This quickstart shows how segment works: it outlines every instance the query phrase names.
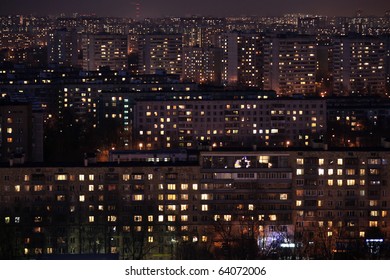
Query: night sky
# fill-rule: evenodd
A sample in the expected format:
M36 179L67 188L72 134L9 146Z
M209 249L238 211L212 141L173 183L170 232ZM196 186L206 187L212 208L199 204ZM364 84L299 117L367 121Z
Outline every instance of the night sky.
M390 0L384 0L275 0L162 0L139 0L141 3L141 17L184 16L198 15L211 16L230 16L247 15L274 16L298 12L324 15L347 16L351 16L355 14L357 10L362 10L364 15L384 15L385 11L390 9ZM0 0L0 14L4 15L11 14L29 14L42 15L66 13L70 15L75 12L83 14L93 14L104 16L135 17L135 7L134 3L138 0L109 0L105 1L101 0Z

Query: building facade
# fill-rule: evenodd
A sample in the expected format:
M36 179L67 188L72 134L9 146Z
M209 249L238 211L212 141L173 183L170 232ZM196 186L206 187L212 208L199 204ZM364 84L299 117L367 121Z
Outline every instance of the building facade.
M103 67L107 67L111 70L123 70L127 69L127 58L128 50L127 35L99 33L101 34L86 34L82 36L81 48L82 50L82 66L83 70L92 71L96 71Z
M183 39L181 34L154 34L150 35L145 35L139 36L138 47L140 51L139 54L139 74L155 74L160 71L164 71L169 74L175 74L182 75L183 65Z
M134 117L133 136L135 148L142 147L148 149L170 148L177 147L194 149L203 144L215 147L238 146L274 146L285 147L293 145L298 146L308 146L311 140L315 139L326 132L326 103L324 99L287 99L271 97L273 92L230 92L198 93L194 92L185 94L169 95L138 95L134 110Z
M222 56L222 81L223 85L236 85L249 88L256 88L258 89L263 88L262 70L263 64L263 36L259 34L243 33L233 33L225 33L221 35L221 46L223 51Z
M48 63L57 65L62 66L79 66L78 55L78 38L76 30L60 29L62 30L54 30L48 34Z
M385 40L380 37L371 37L365 36L352 35L348 36L335 38L333 44L332 50L333 88L334 95L384 95L386 92L386 55Z
M389 181L388 166L390 155L389 150L336 150L308 149L302 150L271 150L211 151L201 153L198 162L142 163L137 162L99 164L79 166L3 166L0 170L1 189L0 193L1 253L4 258L37 258L47 255L92 254L114 254L124 259L260 258L271 258L275 253L279 257L287 256L297 258L330 258L339 256L361 258L385 256L383 249L389 240Z
M287 35L272 35L266 37L264 45L264 90L275 90L278 94L285 95L291 95L296 93L303 94L312 94L316 92L316 59L317 61L316 39L314 36L293 34Z

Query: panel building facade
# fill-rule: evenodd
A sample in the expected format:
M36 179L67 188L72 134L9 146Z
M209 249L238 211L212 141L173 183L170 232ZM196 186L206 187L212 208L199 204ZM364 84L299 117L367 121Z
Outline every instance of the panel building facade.
M308 146L312 140L326 132L326 103L324 99L292 99L272 98L272 92L246 92L235 92L203 93L199 94L193 93L170 95L138 95L134 110L133 138L136 142L136 148L141 147L148 149L170 148L174 147L197 148L199 144L206 143L214 147L259 145L260 146L280 146L284 147L293 145L302 146Z
M71 166L60 165L44 166L1 166L0 171L0 193L1 253L3 258L38 258L48 256L89 254L96 255L114 255L121 259L270 258L275 254L279 257L287 256L297 258L332 258L340 254L355 258L384 257L387 251L383 249L389 241L389 180L388 167L390 155L389 150L325 150L319 149L291 150L270 150L210 151L200 153L199 162L139 163L132 162Z

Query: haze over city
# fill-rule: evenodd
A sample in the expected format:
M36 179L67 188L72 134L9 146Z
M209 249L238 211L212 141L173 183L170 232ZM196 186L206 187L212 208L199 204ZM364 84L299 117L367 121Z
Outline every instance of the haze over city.
M198 15L207 16L239 16L246 15L275 16L287 13L294 13L298 12L324 15L331 16L351 16L355 14L357 10L361 10L364 15L384 15L385 11L390 9L390 5L388 1L382 0L375 0L371 1L361 0L354 0L340 1L334 0L324 1L298 0L294 1L276 0L265 0L259 1L253 0L231 1L217 0L209 1L203 0L193 1L171 0L162 1L150 0L136 1L122 0L113 0L109 2L103 1L97 1L91 0L79 1L75 0L63 1L35 0L37 1L19 0L6 0L2 3L1 12L3 15L8 14L33 14L40 15L65 13L67 14L76 13L95 14L102 16L135 17L135 7L137 2L140 3L141 8L140 17L184 16Z

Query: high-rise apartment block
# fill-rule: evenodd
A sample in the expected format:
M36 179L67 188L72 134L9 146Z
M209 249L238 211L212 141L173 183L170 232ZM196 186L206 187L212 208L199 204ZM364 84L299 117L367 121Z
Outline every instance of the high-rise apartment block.
M84 70L91 71L96 71L103 67L107 67L112 70L122 70L127 69L127 58L128 48L127 37L126 35L110 34L100 33L102 34L87 34L82 36L82 66Z
M221 46L223 51L222 56L222 83L225 85L236 85L244 87L262 88L262 36L258 34L236 33L224 33L221 37Z
M366 95L385 94L386 90L386 72L385 67L386 55L385 42L382 38L376 37L371 37L355 35L350 36L335 38L333 42L332 54L333 90L334 95Z
M2 100L0 103L0 162L17 161L32 161L32 151L33 145L32 136L33 122L31 106L30 104L11 102Z
M141 35L139 38L138 47L140 51L139 54L139 74L155 74L159 71L164 71L168 74L176 74L181 75L183 68L183 50L182 35L174 34L154 34L150 35Z
M221 48L214 48L188 47L184 47L183 50L184 67L183 68L183 80L193 82L200 84L214 84L219 85L221 82Z
M48 64L55 64L61 66L78 66L78 47L77 34L76 30L60 29L62 30L55 30L49 33L48 38Z
M316 45L316 38L313 36L309 36L293 34L281 35L269 36L265 39L264 50L264 90L274 90L281 95L291 95L296 93L303 94L312 94L316 92L316 58L317 54Z

